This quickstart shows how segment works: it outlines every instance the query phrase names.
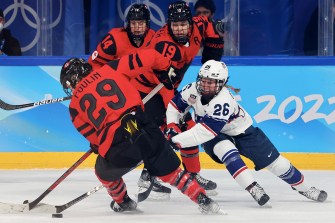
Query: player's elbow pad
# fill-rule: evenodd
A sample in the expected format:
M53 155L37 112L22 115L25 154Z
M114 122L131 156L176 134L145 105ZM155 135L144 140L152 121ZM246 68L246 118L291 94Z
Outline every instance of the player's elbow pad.
M202 55L202 61L201 59L202 64L209 60L213 60L220 61L223 54L224 46L224 41L222 37L218 38L206 38L204 44Z

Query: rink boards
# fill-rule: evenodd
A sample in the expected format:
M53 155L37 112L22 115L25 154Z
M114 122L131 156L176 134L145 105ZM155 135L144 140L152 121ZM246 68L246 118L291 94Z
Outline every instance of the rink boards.
M84 153L80 152L9 152L7 153L0 153L0 169L38 169L45 168L49 169L60 168L68 168L74 164ZM309 170L335 170L335 153L282 153L284 157L288 158L297 168ZM201 169L225 169L225 165L219 164L215 162L204 152L200 152ZM81 169L86 168L93 168L95 163L96 155L92 154L77 168ZM243 157L242 157L249 168L254 168L253 163L249 160ZM179 153L177 153L178 157Z
M222 60L228 64L230 78L228 83L236 88L241 88L241 92L234 96L253 118L255 126L261 127L277 148L297 166L304 169L335 169L335 65L335 59L327 58L259 57L229 57ZM0 108L0 169L59 168L69 167L79 158L82 153L88 150L88 143L73 127L68 114L68 102L62 102L25 109L6 111ZM0 76L1 100L11 104L20 104L38 101L45 99L64 97L65 95L59 83L59 76L60 66L67 58L49 58L21 57L0 59ZM194 81L200 67L199 58L197 58L187 72L181 86ZM223 166L215 164L201 149L201 160L202 168L223 168ZM94 160L93 155L81 167L93 167Z

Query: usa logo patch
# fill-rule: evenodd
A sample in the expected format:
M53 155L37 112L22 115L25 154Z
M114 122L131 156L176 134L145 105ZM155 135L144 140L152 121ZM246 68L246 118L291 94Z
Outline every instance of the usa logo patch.
M188 97L188 101L191 105L192 104L196 103L196 95L191 94L189 98Z

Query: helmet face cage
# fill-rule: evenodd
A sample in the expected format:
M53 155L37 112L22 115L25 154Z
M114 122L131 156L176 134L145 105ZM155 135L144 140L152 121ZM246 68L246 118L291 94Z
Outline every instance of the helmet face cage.
M129 37L134 41L143 41L147 33L150 28L150 12L148 8L145 4L133 4L130 8L127 14L126 19L126 23L125 27ZM130 22L134 20L145 20L146 22L146 29L143 34L135 34L131 32Z
M67 61L64 64L61 70L60 79L60 81L63 87L64 92L68 95L71 96L73 91L80 80L85 77L90 73L92 69L91 65L84 60L85 59L76 58L72 58Z
M228 80L228 70L225 64L222 62L212 60L208 60L205 64L204 63L200 70L197 77L196 86L198 93L202 96L208 97L211 98L215 97L221 90L224 87ZM211 80L215 80L215 87L216 88L212 89L209 87L204 86L204 82L209 81L213 81Z
M168 29L170 34L174 40L178 43L182 44L186 44L187 43L192 32L192 23L193 25L192 18L192 14L190 8L186 2L180 1L175 2L169 5L168 14ZM179 37L174 35L171 25L172 22L179 22L182 21L188 21L190 27L187 36Z
M197 79L196 86L198 93L202 96L213 98L214 97L220 92L223 87L225 82L221 80L215 80L214 78L216 85L214 91L208 88L206 89L202 84L203 81L209 80L213 80L212 78L204 77L199 74L198 73Z

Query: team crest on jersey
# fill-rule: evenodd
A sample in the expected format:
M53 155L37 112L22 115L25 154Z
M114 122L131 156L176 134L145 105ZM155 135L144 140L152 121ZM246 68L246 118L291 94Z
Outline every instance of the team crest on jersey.
M191 94L188 99L188 102L191 104L195 104L196 102L196 98L197 96L193 94Z
M92 60L95 60L96 59L98 55L98 51L94 51L92 54Z

